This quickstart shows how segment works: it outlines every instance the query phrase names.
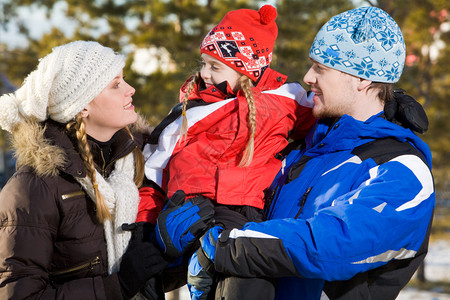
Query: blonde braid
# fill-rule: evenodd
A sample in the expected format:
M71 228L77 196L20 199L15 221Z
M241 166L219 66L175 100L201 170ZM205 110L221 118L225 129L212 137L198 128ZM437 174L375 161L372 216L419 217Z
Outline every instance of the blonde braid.
M67 124L67 128L69 131L72 127L75 131L76 136L78 143L78 147L86 168L87 174L91 181L95 194L95 200L97 211L97 216L100 222L103 223L107 220L111 220L112 217L110 212L103 197L98 188L98 184L96 178L96 173L95 166L91 152L87 140L87 136L85 130L85 125L80 114L79 114L74 121Z
M199 72L192 76L192 80L189 83L187 91L184 96L182 110L182 118L183 116L182 125L180 130L180 134L184 136L185 139L187 137L188 125L186 114L186 108L188 100L190 94L194 88L200 77L200 73Z
M240 167L244 167L248 166L251 162L253 158L254 152L254 141L256 130L256 109L253 94L251 89L253 86L252 80L247 76L242 76L240 79L240 86L244 93L247 101L248 107L248 123L249 133L248 142L239 165Z

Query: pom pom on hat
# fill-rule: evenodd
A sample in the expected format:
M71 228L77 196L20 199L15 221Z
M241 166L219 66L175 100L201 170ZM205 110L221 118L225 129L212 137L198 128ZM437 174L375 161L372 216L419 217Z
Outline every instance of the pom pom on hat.
M325 24L317 34L308 55L314 60L331 68L362 78L377 82L394 83L398 81L402 73L405 61L405 45L402 33L396 22L384 11L375 7L362 7L339 14L333 17Z
M17 124L24 120L19 112L20 108L19 107L19 102L17 98L14 93L4 94L6 95L1 96L0 101L0 127L5 130L11 132L16 124Z
M28 75L21 87L14 93L0 97L0 126L4 129L9 131L13 129L17 123L27 120L43 121L49 118L60 123L66 123L74 118L89 103L118 75L125 65L125 58L121 55L115 53L111 48L105 47L96 42L90 41L76 41L61 46L55 47L52 52L40 60L36 69Z
M272 22L274 22L277 16L277 12L275 8L273 6L269 5L265 5L261 7L259 11L261 22L262 24L266 25Z
M275 41L278 33L278 29L275 21L277 14L275 7L268 5L264 5L257 11L249 9L241 9L228 12L217 26L214 27L205 37L200 47L200 52L211 56L219 60L240 73L246 75L257 82L272 60L272 54Z

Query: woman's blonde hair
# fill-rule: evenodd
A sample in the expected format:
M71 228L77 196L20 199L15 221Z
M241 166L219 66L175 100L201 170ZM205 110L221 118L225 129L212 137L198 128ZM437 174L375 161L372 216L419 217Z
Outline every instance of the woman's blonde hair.
M103 223L107 220L111 220L112 217L105 200L98 188L95 165L93 158L87 139L87 135L85 129L85 125L81 116L81 114L78 114L74 121L69 122L66 126L66 128L69 132L74 134L77 140L80 153L86 168L87 174L93 186L95 197L97 216L100 222ZM144 163L145 163L143 155L140 149L137 147L133 150L135 161L135 172L134 181L138 187L141 185L144 177ZM126 129L127 131L133 139L133 137L127 126Z
M240 88L244 92L247 102L248 106L248 110L247 125L249 129L248 140L247 145L243 153L239 166L244 167L248 166L251 162L254 154L254 141L256 130L256 109L255 102L252 90L253 85L253 81L246 75L242 75L239 80ZM189 96L192 91L201 78L198 71L192 78L187 87L187 90L184 96L182 104L182 125L180 130L180 134L185 138L187 137L188 124L186 114L186 109Z

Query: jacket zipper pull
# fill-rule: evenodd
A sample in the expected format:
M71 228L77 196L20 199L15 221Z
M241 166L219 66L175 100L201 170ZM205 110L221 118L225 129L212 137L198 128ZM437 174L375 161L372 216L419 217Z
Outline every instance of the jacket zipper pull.
M96 267L94 266L100 264L100 259L98 256L91 262L90 263L89 269L92 270L94 269L92 268Z
M300 208L298 212L295 217L296 220L302 211L306 202L306 200L308 196L312 189L312 187L309 187L303 195L301 199Z

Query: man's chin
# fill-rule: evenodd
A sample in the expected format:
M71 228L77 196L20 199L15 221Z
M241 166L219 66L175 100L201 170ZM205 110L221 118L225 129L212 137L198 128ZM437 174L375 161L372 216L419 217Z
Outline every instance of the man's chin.
M326 111L319 109L317 109L313 108L312 113L315 118L319 119L323 118L327 118L328 117Z
M312 113L314 117L318 119L333 118L339 117L339 115L335 113L329 111L317 109L317 110L313 108L313 109Z

